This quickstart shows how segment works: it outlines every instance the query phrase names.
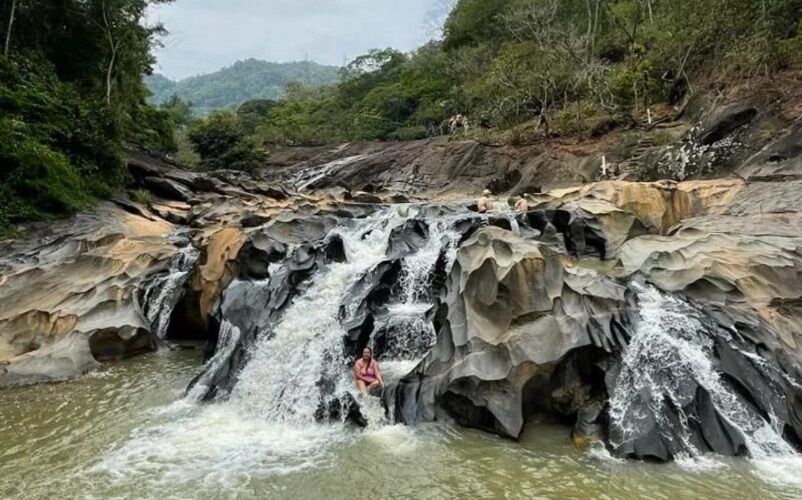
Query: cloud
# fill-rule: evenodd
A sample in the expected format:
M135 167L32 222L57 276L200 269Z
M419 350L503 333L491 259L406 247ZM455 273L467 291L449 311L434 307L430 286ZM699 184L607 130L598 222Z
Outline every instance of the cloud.
M171 33L163 40L164 46L156 49L157 70L172 78L180 78L213 71L239 60L251 57L278 62L308 59L327 64L340 65L372 48L392 47L401 50L410 50L424 43L433 33L433 27L449 0L177 0L170 4L154 7L148 15L147 23L162 23Z

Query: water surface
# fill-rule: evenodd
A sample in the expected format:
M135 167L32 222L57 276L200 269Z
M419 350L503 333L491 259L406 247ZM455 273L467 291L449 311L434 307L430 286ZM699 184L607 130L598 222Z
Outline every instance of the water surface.
M801 498L802 488L794 485L788 471L800 470L798 464L756 464L744 459L706 459L666 465L616 461L599 452L580 452L570 444L566 427L533 423L518 443L474 431L433 424L413 428L389 424L362 431L345 429L338 425L280 425L247 415L230 404L198 405L182 399L185 385L199 370L200 354L191 350L159 353L108 366L104 370L71 382L0 391L0 498L290 498L294 499L387 498L604 498L615 499L642 498Z

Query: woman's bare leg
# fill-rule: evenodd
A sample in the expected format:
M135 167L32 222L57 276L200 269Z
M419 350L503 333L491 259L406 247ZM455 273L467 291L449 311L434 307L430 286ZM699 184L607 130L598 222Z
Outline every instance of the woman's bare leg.
M357 387L358 389L361 394L366 395L368 394L368 388L366 384L363 380L358 380L356 381Z
M367 393L372 393L377 390L381 388L381 383L377 380L373 382L367 388Z

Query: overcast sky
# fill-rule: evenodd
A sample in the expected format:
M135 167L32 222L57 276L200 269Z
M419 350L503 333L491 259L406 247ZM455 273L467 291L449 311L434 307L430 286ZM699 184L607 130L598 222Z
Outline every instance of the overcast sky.
M391 47L406 51L417 47L437 33L434 19L442 19L450 0L177 0L171 4L154 8L148 16L147 23L162 22L171 33L163 40L165 46L156 51L158 62L156 70L174 79L215 71L236 61L250 57L279 62L308 59L327 64L340 65L372 48Z

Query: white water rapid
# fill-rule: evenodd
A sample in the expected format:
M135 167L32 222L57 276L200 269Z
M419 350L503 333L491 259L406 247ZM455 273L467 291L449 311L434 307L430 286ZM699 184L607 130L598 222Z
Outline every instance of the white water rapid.
M700 318L701 313L679 298L664 294L650 286L633 285L638 289L640 319L635 332L623 355L621 372L610 400L610 423L622 430L622 441L613 445L619 446L635 436L638 422L655 416L662 435L670 440L670 430L680 439L679 448L685 451L676 457L678 462L693 467L706 467L718 465L712 457L704 457L690 440L689 418L682 410L683 404L681 396L684 381L693 380L709 393L716 412L742 436L756 471L768 480L802 482L791 469L802 467L802 459L782 437L782 430L774 425L772 415L767 420L742 400L717 371L711 356L712 343ZM668 404L679 413L680 428L665 419ZM648 397L646 412L641 400Z

